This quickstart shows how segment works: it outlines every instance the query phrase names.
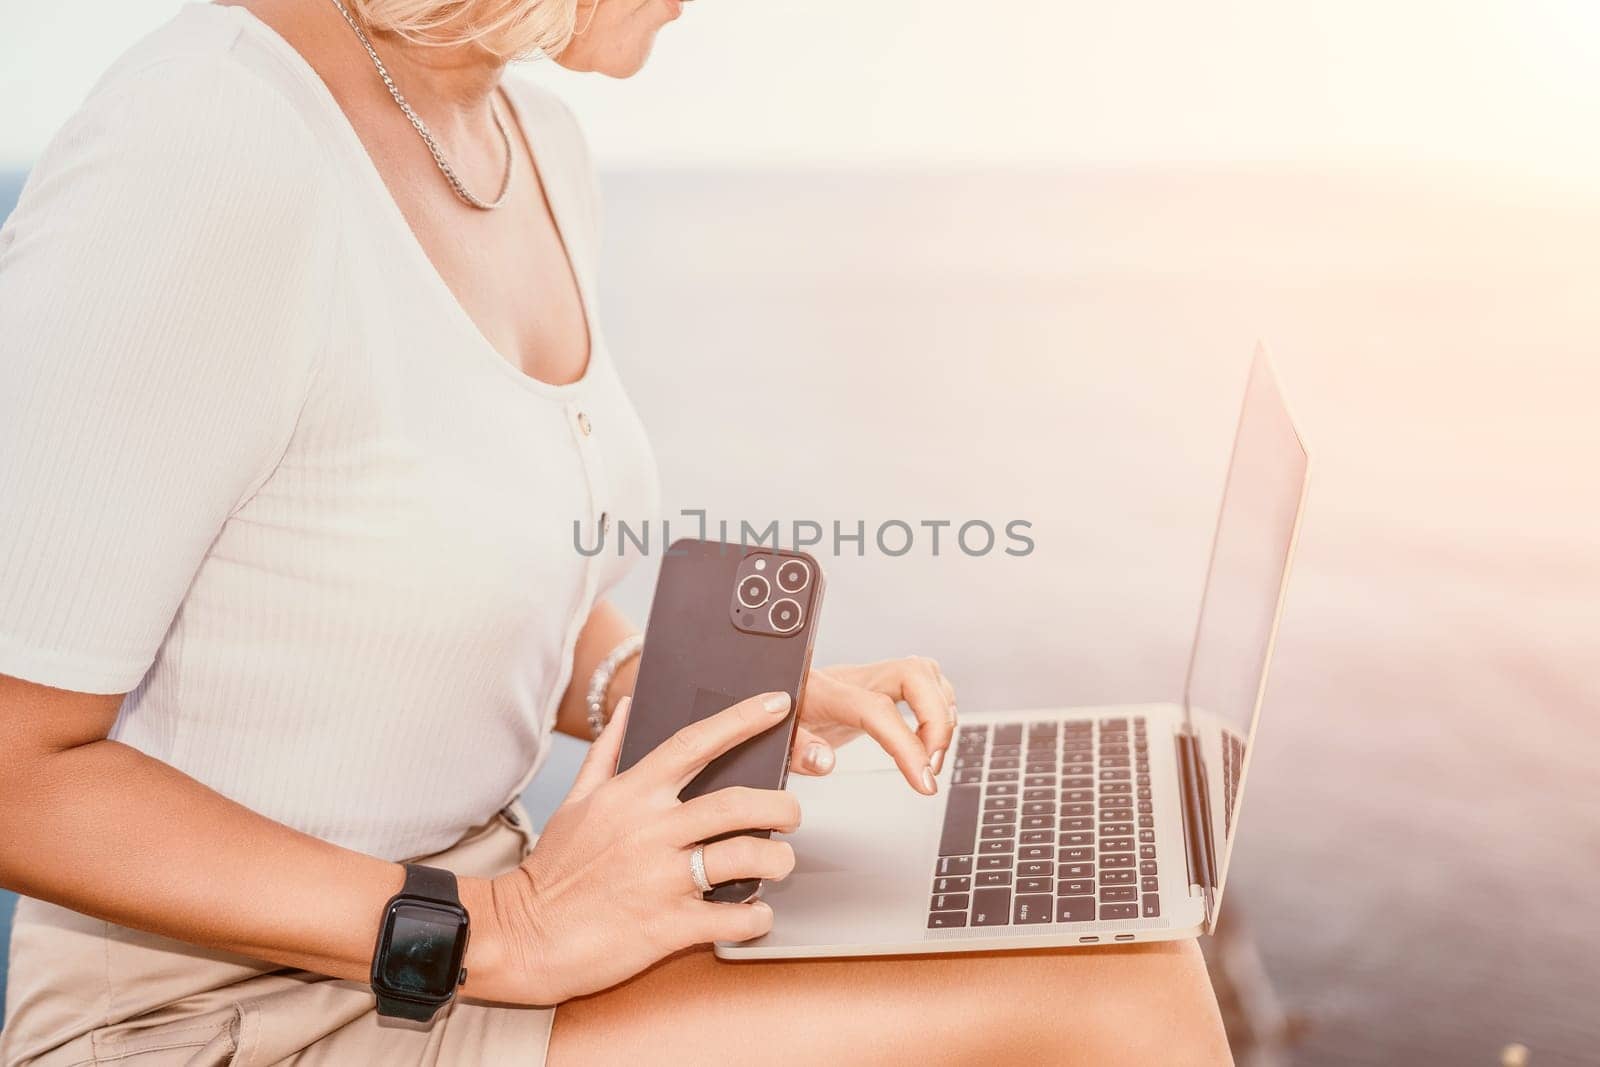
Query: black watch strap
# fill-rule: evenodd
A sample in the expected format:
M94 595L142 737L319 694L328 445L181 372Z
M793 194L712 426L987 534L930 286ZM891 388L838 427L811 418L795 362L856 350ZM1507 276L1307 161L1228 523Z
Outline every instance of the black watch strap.
M460 902L456 875L448 870L415 864L404 864L405 878L400 895L438 901L458 906Z
M378 1014L383 1017L398 1018L419 1022L430 1022L443 1004L426 1004L389 997L379 993L376 998Z
M401 890L391 902L402 897L441 903L459 908L460 902L457 878L453 871L416 864L404 864L405 877ZM388 996L375 988L378 1015L422 1022L430 1021L444 1003L427 1003Z

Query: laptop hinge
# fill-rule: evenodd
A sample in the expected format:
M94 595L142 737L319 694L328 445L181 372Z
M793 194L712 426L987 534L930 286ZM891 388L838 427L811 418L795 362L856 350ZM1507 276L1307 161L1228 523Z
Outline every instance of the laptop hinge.
M1215 886L1215 856L1212 839L1209 799L1204 765L1199 752L1199 738L1186 726L1176 734L1177 758L1183 801L1182 807L1188 872L1191 888L1197 887L1204 893L1207 920L1211 918Z

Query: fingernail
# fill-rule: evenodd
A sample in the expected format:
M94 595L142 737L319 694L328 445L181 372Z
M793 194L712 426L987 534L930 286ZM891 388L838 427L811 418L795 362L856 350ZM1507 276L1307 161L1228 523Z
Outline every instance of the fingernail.
M945 750L941 748L934 753L930 762L930 767L936 776L942 768L942 764L945 754Z
M931 795L935 794L937 789L933 771L931 767L925 766L923 772L922 780L924 788L927 794Z
M834 755L829 747L819 742L814 742L807 747L807 762L813 769L826 772L834 766Z
M786 693L781 692L768 694L763 698L762 705L763 709L769 713L775 715L785 713L790 705L790 696Z

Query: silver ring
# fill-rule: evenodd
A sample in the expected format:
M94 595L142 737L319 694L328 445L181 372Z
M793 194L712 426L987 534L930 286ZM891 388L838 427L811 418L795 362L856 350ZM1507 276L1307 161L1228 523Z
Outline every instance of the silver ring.
M706 875L704 856L705 849L704 845L698 845L690 852L689 863L691 876L698 891L702 893L710 893L713 888Z

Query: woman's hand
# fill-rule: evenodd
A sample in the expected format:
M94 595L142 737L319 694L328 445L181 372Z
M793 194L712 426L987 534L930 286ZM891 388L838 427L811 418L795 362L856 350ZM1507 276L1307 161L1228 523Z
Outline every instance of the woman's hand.
M773 914L766 903L728 904L703 901L691 875L690 854L696 843L734 831L751 829L794 830L800 822L799 804L788 792L733 787L680 803L678 794L713 758L782 721L790 702L784 693L754 697L684 728L626 772L614 774L628 709L624 703L592 747L567 798L550 820L531 854L517 869L492 880L462 880L463 901L474 921L465 996L516 1004L551 1004L615 985L677 950L712 940L749 940L770 930ZM794 867L794 854L788 843L741 835L705 845L705 875L713 884L736 879L782 880Z
M811 671L807 681L790 767L798 774L826 775L834 765L833 748L865 732L892 756L907 781L918 791L931 795L936 791L934 776L938 773L956 726L955 690L932 658L911 657L857 666L838 666ZM919 724L914 732L906 723L897 706L902 700L910 707Z

